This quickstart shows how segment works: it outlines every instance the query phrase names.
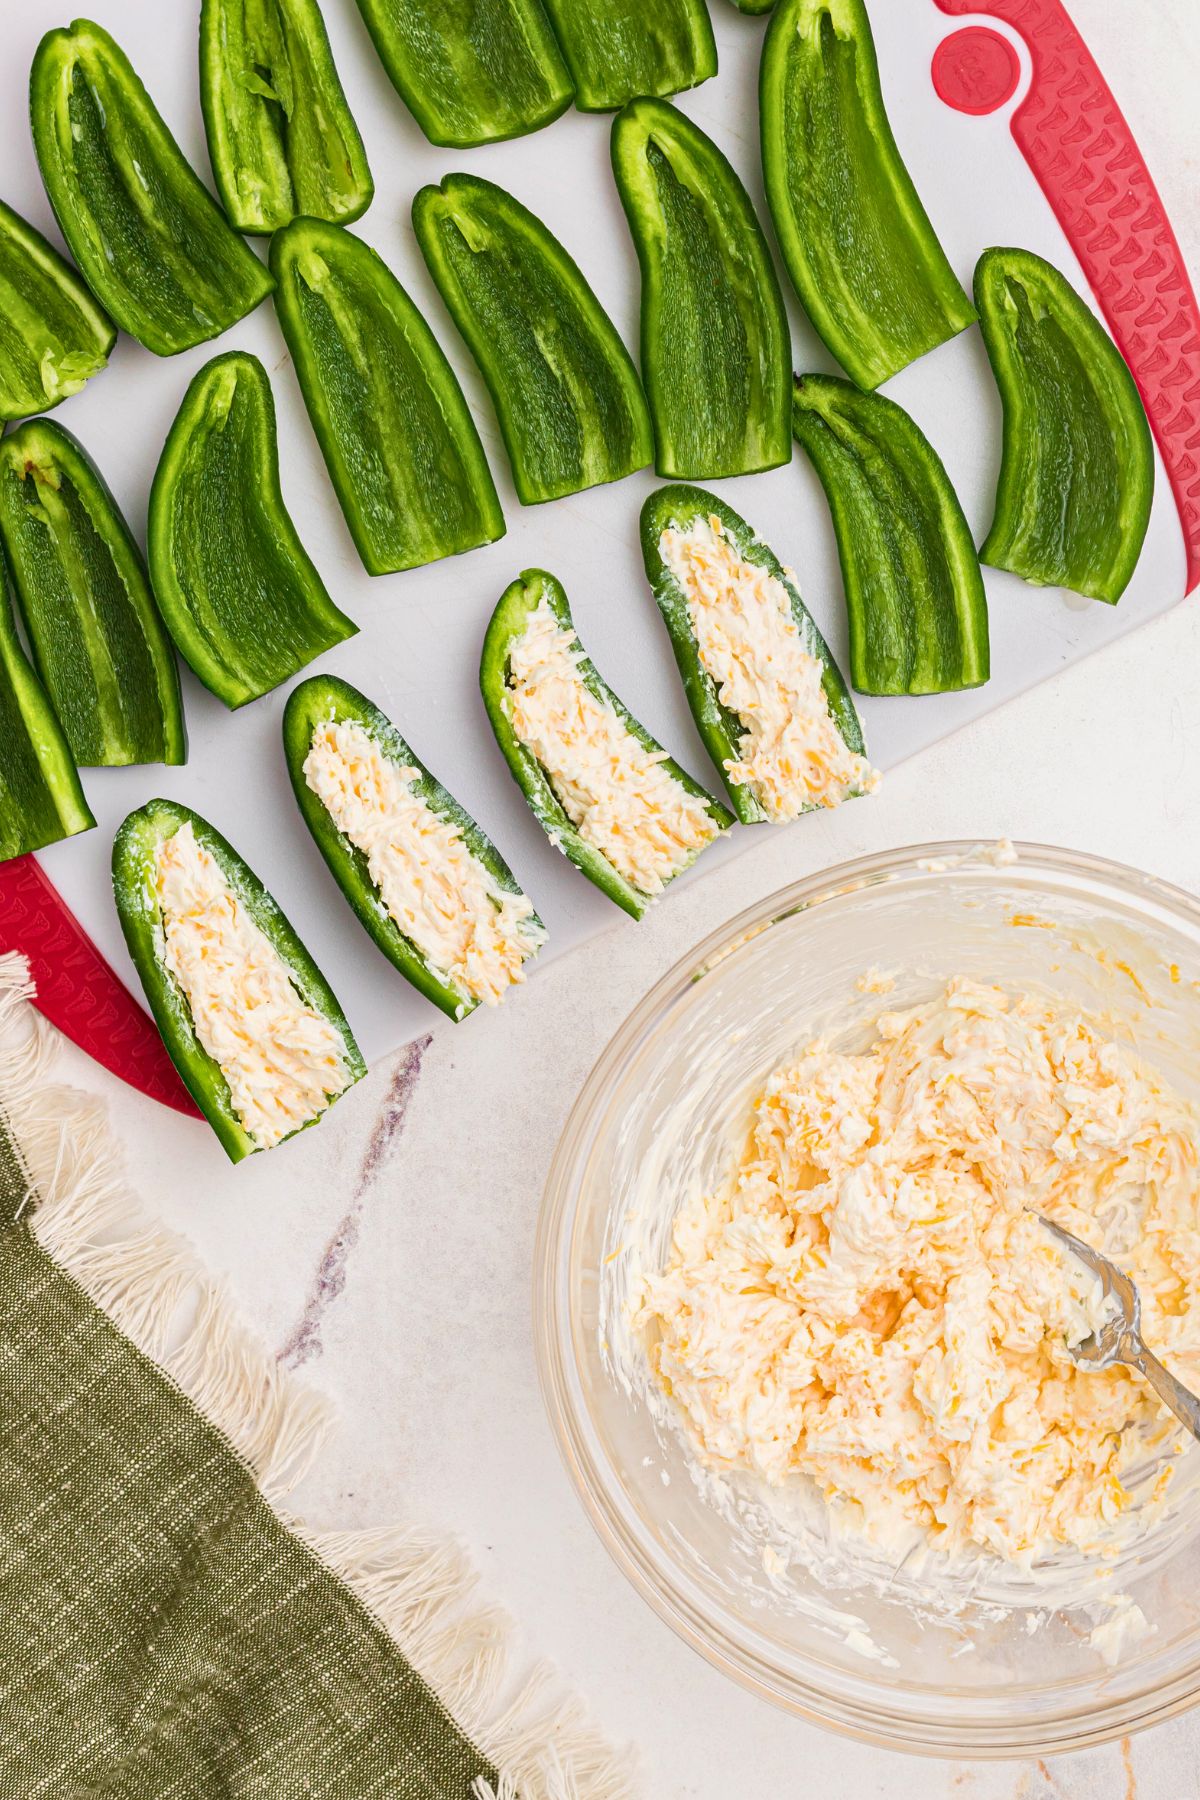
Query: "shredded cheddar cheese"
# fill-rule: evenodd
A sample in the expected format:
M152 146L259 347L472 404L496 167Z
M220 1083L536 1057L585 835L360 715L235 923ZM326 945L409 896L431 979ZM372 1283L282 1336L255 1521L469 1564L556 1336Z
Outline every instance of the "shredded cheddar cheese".
M544 599L529 615L525 629L510 650L510 718L516 734L540 762L561 805L585 842L601 852L624 879L645 896L658 895L719 833L703 798L689 792L664 766L667 752L650 752L614 710L591 691L581 675L576 635L563 628Z
M224 1074L238 1120L259 1149L270 1148L320 1114L350 1083L344 1038L338 1027L305 1002L293 984L283 957L247 912L212 854L197 839L189 822L158 846L156 857L156 895L161 917L160 959L187 1001L197 1038Z
M525 980L524 966L546 937L526 896L507 891L472 850L457 827L434 811L414 788L421 772L388 759L361 724L329 720L317 726L303 767L306 781L340 830L366 857L369 875L387 912L433 973L471 999L496 1006L512 984Z
M862 1055L837 1054L818 1041L770 1076L755 1102L750 1136L725 1188L687 1203L676 1219L668 1267L647 1281L638 1318L659 1380L678 1406L708 1466L753 1472L775 1485L806 1475L852 1529L885 1548L916 1538L947 1552L987 1552L1022 1565L1059 1545L1095 1552L1132 1502L1126 1479L1148 1449L1177 1443L1177 1427L1132 1369L1084 1370L1068 1352L1103 1321L1099 1286L1042 1227L1033 1208L1109 1254L1141 1288L1145 1339L1194 1387L1200 1374L1200 1185L1195 1114L1085 1018L1064 1017L1047 1002L958 979L932 1003L879 1018L876 1043ZM1135 1515L1139 1526L1163 1499L1169 1468Z
M850 750L837 727L823 687L821 662L805 650L785 585L765 568L742 558L715 514L682 532L670 527L660 536L660 554L685 597L690 625L702 666L715 685L722 705L742 723L738 759L725 765L732 784L748 787L772 821L790 821L809 808L833 808L853 794L873 792L881 779L865 758Z

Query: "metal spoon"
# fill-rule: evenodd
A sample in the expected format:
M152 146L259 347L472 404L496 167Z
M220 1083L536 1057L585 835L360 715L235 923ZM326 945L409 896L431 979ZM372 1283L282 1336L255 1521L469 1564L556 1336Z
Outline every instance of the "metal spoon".
M1114 1296L1121 1310L1100 1329L1069 1349L1072 1358L1082 1366L1100 1369L1121 1363L1133 1366L1143 1375L1166 1406L1200 1439L1200 1400L1182 1385L1145 1345L1140 1331L1141 1299L1133 1280L1103 1255L1041 1214L1036 1214L1042 1224L1100 1280L1104 1297Z

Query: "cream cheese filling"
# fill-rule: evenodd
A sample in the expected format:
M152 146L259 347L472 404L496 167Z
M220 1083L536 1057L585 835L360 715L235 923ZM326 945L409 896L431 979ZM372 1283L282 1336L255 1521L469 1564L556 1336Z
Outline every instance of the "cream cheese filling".
M679 1408L706 1467L748 1471L776 1485L807 1476L852 1532L885 1549L913 1538L948 1554L987 1552L1023 1566L1063 1545L1091 1554L1110 1545L1115 1527L1143 1530L1166 1493L1169 1463L1133 1516L1126 1478L1152 1447L1169 1451L1182 1437L1133 1370L1085 1371L1067 1352L1104 1319L1099 1287L1036 1221L1033 1207L1113 1257L1140 1286L1145 1338L1190 1386L1200 1381L1200 1185L1196 1114L1086 1018L1065 1016L1048 1002L959 979L929 1004L879 1018L875 1043L861 1055L838 1054L819 1041L770 1074L755 1101L749 1135L725 1186L687 1201L676 1219L667 1267L646 1280L636 1320L658 1379Z
M286 962L234 893L215 857L197 839L189 822L156 847L155 891L162 922L157 954L187 1001L197 1039L225 1076L236 1117L259 1149L269 1148L320 1114L350 1083L344 1036L337 1026L305 1002L292 982Z
M722 705L742 723L738 758L725 764L731 783L748 786L772 821L790 821L812 807L834 807L853 794L874 792L882 779L865 758L848 748L832 716L822 682L822 664L804 649L786 586L765 568L742 558L715 513L682 531L669 527L660 537L660 555L682 591L701 664L716 687Z
M341 832L366 856L370 877L390 917L436 975L471 999L496 1006L512 984L525 980L524 965L546 939L528 897L505 890L471 848L456 825L440 816L415 789L421 771L389 760L361 724L329 720L317 725L303 766L305 778Z
M668 753L648 750L609 704L595 697L577 667L582 654L573 631L563 628L544 599L528 614L526 628L510 649L509 714L516 735L540 762L561 805L585 842L601 852L623 878L644 895L656 895L719 834L704 799L689 792L664 766Z

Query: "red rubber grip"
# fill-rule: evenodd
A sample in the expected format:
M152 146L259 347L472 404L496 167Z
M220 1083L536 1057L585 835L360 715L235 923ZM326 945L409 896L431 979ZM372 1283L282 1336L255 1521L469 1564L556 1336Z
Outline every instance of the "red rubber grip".
M989 15L1015 28L1025 40L1032 62L1032 87L1012 117L1012 133L1067 236L1140 389L1173 489L1187 547L1187 593L1200 584L1200 307L1169 218L1126 119L1061 0L935 0L942 11L954 15Z
M35 1006L77 1046L126 1083L150 1097L185 1114L201 1117L168 1055L156 1027L94 945L32 855L0 863L0 952L17 951L27 957L36 987Z

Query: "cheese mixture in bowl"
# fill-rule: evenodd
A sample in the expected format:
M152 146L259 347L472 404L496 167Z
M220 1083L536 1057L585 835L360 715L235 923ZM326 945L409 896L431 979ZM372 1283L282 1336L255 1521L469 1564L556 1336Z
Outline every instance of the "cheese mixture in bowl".
M259 1150L271 1148L319 1115L352 1081L345 1040L335 1024L305 1002L291 980L286 962L233 891L215 857L197 838L190 822L162 841L156 853L156 894L161 920L160 960L186 999L197 1039L222 1070L238 1120Z
M366 856L369 875L389 915L435 975L475 1002L497 1006L510 986L525 980L525 965L546 939L529 898L502 887L454 823L437 813L416 789L422 772L387 759L364 727L352 721L329 719L316 727L303 768L305 779L339 829Z
M879 1017L870 1049L846 1055L818 1040L773 1071L755 1099L748 1142L723 1186L688 1199L675 1220L669 1264L647 1281L637 1323L648 1335L650 1361L710 1468L746 1470L776 1485L802 1475L876 1548L904 1553L913 1543L950 1555L987 1552L1024 1566L1062 1546L1104 1555L1118 1526L1146 1530L1175 1470L1167 1459L1152 1490L1135 1503L1124 1478L1154 1448L1183 1448L1184 1431L1132 1369L1081 1369L1069 1351L1104 1322L1100 1286L1042 1227L1032 1208L1116 1258L1141 1289L1144 1334L1185 1382L1200 1383L1200 1118L1087 1019L1041 1000L959 978L926 1004Z
M1104 1318L1099 1286L1035 1218L1037 1210L1107 1253L1139 1283L1146 1341L1188 1386L1200 1388L1200 903L1154 879L1071 852L1022 847L1015 862L959 844L889 853L813 877L761 904L696 949L638 1007L596 1065L566 1127L548 1183L539 1236L538 1351L550 1420L584 1503L613 1554L658 1612L717 1666L787 1708L895 1748L979 1756L1047 1753L1113 1738L1200 1699L1200 1450L1131 1369L1085 1370L1069 1354Z
M649 750L611 705L600 699L584 681L577 665L581 654L575 632L563 627L544 598L529 615L522 634L513 641L509 658L510 717L515 734L539 761L561 805L585 842L601 852L621 877L642 894L656 897L674 877L688 867L720 831L704 796L690 792L666 769L667 752Z
M726 765L731 784L748 787L772 822L787 822L814 808L833 808L853 795L875 792L881 782L877 770L847 745L829 709L820 662L804 648L786 587L767 568L743 558L715 514L683 531L668 528L659 539L660 554L686 599L689 621L703 668L716 687L722 705L742 723L739 760Z

